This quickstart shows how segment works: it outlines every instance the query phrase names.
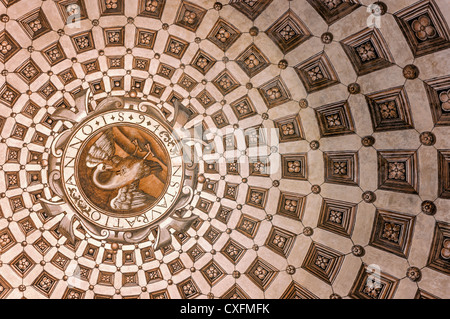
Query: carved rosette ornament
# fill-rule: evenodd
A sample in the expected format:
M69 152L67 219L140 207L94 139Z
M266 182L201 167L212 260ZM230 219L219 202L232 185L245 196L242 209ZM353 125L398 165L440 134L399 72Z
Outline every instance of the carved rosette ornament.
M63 216L58 230L73 243L77 235L75 230L79 225L93 238L113 244L135 244L149 240L153 242L155 250L168 246L172 240L172 232L186 232L197 217L189 209L198 181L198 164L192 162L184 153L185 148L176 128L182 128L189 117L181 103L175 102L174 118L170 123L155 105L134 98L122 97L109 97L98 104L94 111L89 103L89 91L84 91L76 97L76 113L66 109L57 109L53 115L54 120L63 120L69 128L55 137L48 160L48 182L52 197L40 201L49 216Z

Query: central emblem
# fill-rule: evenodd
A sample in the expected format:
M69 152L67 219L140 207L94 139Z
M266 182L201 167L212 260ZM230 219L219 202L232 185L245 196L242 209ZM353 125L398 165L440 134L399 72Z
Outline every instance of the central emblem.
M181 191L184 173L182 155L175 138L164 124L150 116L126 109L99 114L81 124L70 136L61 160L63 188L66 196L78 212L89 221L100 226L115 229L141 228L160 220L175 202Z
M130 98L109 97L97 105L94 111L88 103L88 91L76 97L77 112L57 108L52 117L56 120L69 121L73 127L63 131L54 138L48 162L48 179L53 198L41 200L43 207L50 216L63 215L60 225L60 232L71 240L75 240L75 223L79 223L86 232L94 238L111 242L135 244L147 240L153 240L155 250L170 244L172 229L178 231L186 231L197 217L187 207L192 200L198 177L198 164L186 163L182 145L174 132L174 126L182 127L186 122L188 117L183 106L176 100L174 118L170 123L154 104Z

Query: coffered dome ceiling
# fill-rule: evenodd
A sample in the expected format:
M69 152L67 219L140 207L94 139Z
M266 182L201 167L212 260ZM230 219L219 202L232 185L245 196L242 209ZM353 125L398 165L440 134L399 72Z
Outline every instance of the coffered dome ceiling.
M449 6L447 0L387 0L374 6L371 0L245 0L239 1L181 0L0 0L1 27L0 32L0 298L429 298L444 298L450 296L450 130ZM145 235L132 241L114 227L95 225L110 237L98 237L81 215L68 220L70 209L63 208L58 215L44 203L60 201L51 170L56 139L79 128L79 124L110 105L133 108L144 101L161 115L159 121L176 122L180 100L189 119L183 127L209 130L198 150L207 153L193 171L182 176L195 189L179 220L165 228L156 219ZM116 145L107 156L114 167L136 135L150 143L153 154L136 138L135 159L159 158L162 164L152 166L156 175L173 163L173 156L163 150L165 140L131 123L132 131L121 125L92 136L88 146L114 138ZM91 175L78 172L82 192L107 213L131 214L140 207L126 206L119 195L110 204L89 182ZM169 191L167 173L159 179L148 179L126 186L129 196L158 199ZM75 170L92 170L94 166L88 159ZM151 193L160 182L163 191ZM89 95L82 111L83 94Z

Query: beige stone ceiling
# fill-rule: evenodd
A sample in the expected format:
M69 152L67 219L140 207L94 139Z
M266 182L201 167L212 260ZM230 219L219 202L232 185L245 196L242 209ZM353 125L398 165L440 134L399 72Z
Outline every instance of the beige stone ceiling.
M147 0L0 0L0 48L0 298L317 298L447 298L450 294L450 143L448 127L450 123L449 1L384 0L382 14L370 12L372 0L243 0L231 5L225 0ZM50 196L45 162L55 133L68 128L50 117L58 107L74 108L74 94L89 87L93 93L92 106L107 96L135 94L140 98L154 102L171 118L173 110L172 97L178 98L194 112L188 127L203 121L205 127L225 131L260 127L279 130L279 143L265 147L268 154L255 160L244 151L237 154L235 163L201 164L206 180L200 185L191 205L199 220L187 232L178 234L168 249L153 251L150 240L134 245L122 245L114 252L110 243L97 241L77 230L77 241L73 245L57 231L60 218L46 216L38 199ZM67 7L76 4L81 16L69 25ZM267 136L252 136L247 143L264 143ZM379 28L367 27L372 14ZM379 286L367 278L379 278Z

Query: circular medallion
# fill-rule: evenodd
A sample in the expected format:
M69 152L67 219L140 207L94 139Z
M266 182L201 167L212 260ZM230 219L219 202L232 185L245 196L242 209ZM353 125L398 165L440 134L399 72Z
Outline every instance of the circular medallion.
M162 219L176 201L181 191L184 177L183 160L178 143L168 127L157 119L133 110L116 110L94 115L75 127L69 138L61 160L62 184L64 192L71 205L81 217L98 226L113 230L127 230L147 227Z

